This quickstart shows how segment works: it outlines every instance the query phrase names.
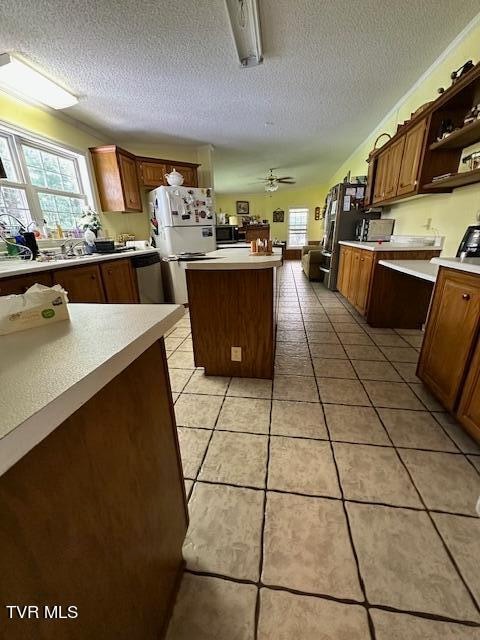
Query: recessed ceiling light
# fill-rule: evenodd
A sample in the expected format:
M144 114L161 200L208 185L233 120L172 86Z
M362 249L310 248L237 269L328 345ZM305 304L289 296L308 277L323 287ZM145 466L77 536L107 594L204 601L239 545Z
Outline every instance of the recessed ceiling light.
M76 104L78 100L74 95L67 91L51 80L22 61L7 52L0 55L0 87L31 100L42 103L55 109L62 109Z

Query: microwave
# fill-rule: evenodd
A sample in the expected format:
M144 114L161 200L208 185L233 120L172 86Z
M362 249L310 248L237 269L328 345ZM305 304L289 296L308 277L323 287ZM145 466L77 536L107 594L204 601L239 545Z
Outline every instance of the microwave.
M395 220L391 219L374 219L364 218L357 224L356 235L357 240L362 241L368 241L372 242L379 241L389 241L393 232Z
M221 243L234 243L238 242L238 226L232 225L216 225L216 242L220 244Z

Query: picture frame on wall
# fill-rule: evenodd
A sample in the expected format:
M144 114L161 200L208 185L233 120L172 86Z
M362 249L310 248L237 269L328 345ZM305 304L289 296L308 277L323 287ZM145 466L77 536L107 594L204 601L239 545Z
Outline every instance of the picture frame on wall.
M249 202L247 201L236 201L236 211L237 215L249 215Z
M284 210L278 209L277 209L273 211L273 215L272 219L274 223L276 222L283 223L285 214Z
M321 212L320 207L316 206L318 207L315 207L315 213L314 218L316 221L320 220Z

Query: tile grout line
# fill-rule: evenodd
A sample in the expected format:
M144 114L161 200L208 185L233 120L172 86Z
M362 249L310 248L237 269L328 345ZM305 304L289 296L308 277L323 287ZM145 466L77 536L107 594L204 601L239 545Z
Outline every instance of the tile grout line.
M264 491L263 502L262 521L261 525L260 544L259 572L257 590L254 619L254 640L257 640L258 636L258 631L261 609L261 604L260 597L262 585L262 578L264 558L264 545L267 502L268 481L269 473L270 452L271 430L271 425L273 401L273 390L274 378L272 380L270 403L269 422L267 440L267 453L263 493Z
M428 512L436 514L455 516L476 520L479 516L462 513L446 511L438 509L432 509L421 507L416 507L383 502L374 502L365 500L350 498L344 498L345 503L366 505L417 512ZM203 479L199 478L196 480L186 477L186 479L196 483L237 488L241 488L260 492L265 491L263 487L251 485L237 484L230 482ZM329 495L305 493L297 491L290 491L273 488L268 488L268 492L284 495L298 496L303 497L334 501L342 501L342 498ZM246 434L249 435L259 435L257 434ZM328 442L328 439L321 442Z
M203 455L197 470L190 492L187 502L187 507L190 497L192 496L195 486L198 481L199 476L208 452L213 435L215 431L215 428L225 401L227 394L232 378L230 377L225 390L220 407L217 417L216 416L214 427L210 430L211 432Z
M472 593L450 551L439 531L434 520L421 495L406 465L401 457L396 445L394 443L381 417L369 394L366 386L363 380L358 377L358 379L366 394L389 439L395 452L401 463L407 473L410 480L418 495L421 502L424 507L424 511L428 514L429 519L437 534L461 581L464 585L471 598L475 608L480 613L480 607ZM421 399L415 393L415 395L430 415L433 413ZM442 427L442 431L445 431L440 423L435 416L432 416L438 424ZM356 373L356 371L347 352L347 357ZM392 364L391 362L380 348L388 363ZM461 451L459 451L469 463L467 456ZM337 466L333 449L333 445L331 444L333 454L336 467ZM330 434L325 415L325 421L328 433ZM338 333L334 325L334 331L338 338ZM458 445L450 438L455 446L459 449ZM414 393L413 389L406 383L409 389ZM341 485L339 477L340 486L343 496L343 488ZM310 352L310 346L308 342L308 348ZM323 411L323 403L321 400L322 409ZM355 549L353 546L355 555L356 557ZM316 378L317 386L318 382ZM358 563L357 556L356 559Z
M480 607L469 586L463 576L453 556L440 533L436 524L415 482L411 473L391 437L382 419L377 407L374 405L367 388L361 379L360 382L372 404L374 410L395 452L397 457L408 476L430 521L440 540L452 564L471 599L475 609L480 613Z
M385 425L376 406L374 404L366 386L363 380L359 378L359 380L372 405L377 416L385 431L388 438L392 444L398 459L405 470L423 506L425 511L445 550L452 564L471 599L475 609L480 613L480 603L478 603L465 579L459 567L438 528L420 492L415 483L410 471L402 458ZM424 407L431 416L432 412L421 399L415 393L415 395ZM432 416L441 427L445 431L439 421L433 416ZM409 384L407 383L408 388L414 393ZM464 458L468 461L467 455L463 454ZM454 441L454 445L459 449L458 445ZM387 357L387 362L391 363Z
M389 438L392 442L395 452L399 460L407 474L422 504L425 508L425 511L445 550L452 564L471 599L475 609L480 615L480 604L476 599L461 571L454 557L440 532L434 519L431 514L430 510L427 506L425 501L413 478L411 472L388 434ZM375 407L377 415L385 429L388 432L378 412Z
M336 473L337 480L341 496L342 507L347 528L348 535L353 555L361 591L363 595L364 601L363 605L366 611L367 619L371 640L376 640L376 634L373 622L369 609L369 605L364 581L361 572L357 551L354 542L345 502L345 498L343 488L333 445L331 439L330 432L326 418L317 378L315 376L315 383L328 437L330 449ZM312 368L313 366L313 360L309 343L308 347Z
M371 637L375 640L375 629L370 614L370 608L420 617L430 620L437 620L442 622L458 624L476 628L480 628L480 623L470 621L460 620L426 612L405 610L379 604L372 604L368 602L362 576L346 509L346 503L371 504L378 507L405 509L418 512L425 511L428 515L431 522L457 572L459 577L470 595L476 609L479 608L449 550L434 522L431 513L443 513L448 515L474 518L478 516L452 513L428 508L425 503L408 469L402 459L399 450L415 450L436 453L449 453L457 456L461 454L480 475L480 472L470 460L465 452L461 450L457 444L425 403L415 393L405 378L400 374L405 384L415 395L421 404L426 407L425 411L432 416L441 429L458 450L453 452L433 449L423 449L415 447L399 447L394 444L386 427L379 414L378 409L372 402L371 406L377 415L391 445L380 445L332 440L325 414L324 407L319 391L317 375L313 376L319 397L319 403L322 410L331 451L336 470L338 484L342 497L312 495L280 490L268 489L268 480L271 437L283 437L317 441L325 441L325 438L314 438L277 434L271 434L271 426L273 402L273 387L270 399L270 414L268 434L268 444L264 487L253 487L220 482L200 480L199 476L209 449L214 430L231 432L227 429L217 429L218 420L228 392L232 379L231 377L222 398L222 402L216 418L214 426L210 429L211 433L204 453L191 488L190 497L197 482L203 483L240 487L264 492L263 515L261 534L260 555L259 578L257 582L233 578L219 574L185 569L186 573L208 576L242 584L251 584L257 587L254 633L257 640L260 606L260 591L262 587L283 591L302 596L310 596L346 604L360 605L366 607ZM299 591L282 586L263 584L262 579L264 548L264 540L266 517L266 506L268 498L268 491L296 495L302 495L313 498L321 498L342 501L350 542L357 568L361 588L365 598L364 602L339 598L325 594L318 594ZM353 445L375 446L385 448L393 448L418 495L423 508L403 507L386 503L365 502L361 500L350 500L345 498L337 463L335 457L334 442L346 442ZM305 319L303 315L302 302L300 298L293 268L290 265L290 271L293 275L304 333L310 362L313 367L312 356L305 326ZM351 364L360 383L370 401L371 400L363 380L359 378L352 361L346 352L346 360ZM319 310L325 311L315 289L311 287L320 304ZM362 326L351 313L353 321L360 327ZM333 333L339 338L337 329L332 325ZM251 432L237 431L231 433L251 434ZM184 387L188 384L196 369L194 369ZM385 361L394 366L392 362L385 355ZM294 401L306 404L314 404L318 406L318 403L308 403L304 401ZM218 396L221 394L198 394L207 396L212 395ZM341 301L339 295L335 295L336 299ZM299 377L312 378L312 376L296 376ZM200 429L206 429L203 427L194 427ZM282 375L295 375L293 374L278 374ZM405 411L414 411L409 408ZM179 394L183 394L183 390Z

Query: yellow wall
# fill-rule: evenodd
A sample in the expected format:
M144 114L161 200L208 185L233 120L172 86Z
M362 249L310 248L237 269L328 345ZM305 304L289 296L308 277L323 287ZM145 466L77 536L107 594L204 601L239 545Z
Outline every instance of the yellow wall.
M248 200L250 204L250 215L258 215L263 219L267 219L271 225L271 235L272 239L286 240L288 235L288 208L307 207L309 211L308 240L321 240L323 236L323 221L314 221L314 210L318 205L322 209L327 191L327 186L322 186L300 189L286 189L280 186L278 191L270 195L265 193L243 194L216 194L216 211L235 215L236 211L236 200ZM272 223L273 211L278 208L283 209L285 213L284 223Z
M442 86L446 88L451 85L450 73L469 59L478 62L480 58L480 21L477 17L444 54L420 79L371 134L337 170L329 181L330 186L340 182L350 169L352 175L365 175L367 171L366 159L374 144L375 139L382 131L394 135L398 123L410 118L410 114L426 102L438 97L437 89ZM480 184L458 189L449 194L426 195L392 205L384 216L396 219L395 234L425 235L437 233L446 237L443 255L454 255L467 226L476 223L476 215L480 210ZM424 226L431 217L431 231Z
M80 153L86 153L87 148L119 141L108 140L99 133L87 131L74 121L55 114L50 111L31 105L0 92L0 121L4 122L50 140ZM200 175L200 179L204 176L208 179L213 173L213 157L204 146L200 147L181 145L150 145L129 143L125 142L123 146L134 154L171 159L188 162L201 162L203 171ZM102 222L105 235L115 237L120 233L132 233L139 239L148 239L150 228L146 204L148 199L144 195L144 213L111 213L101 214ZM96 208L100 212L100 206L94 178L92 184L97 202ZM92 177L94 172L90 171Z

